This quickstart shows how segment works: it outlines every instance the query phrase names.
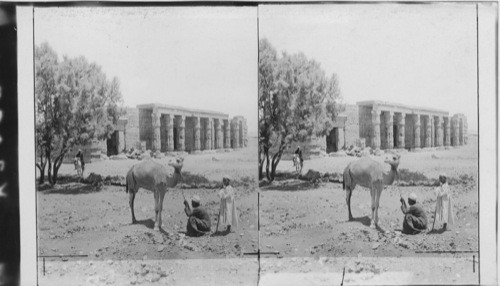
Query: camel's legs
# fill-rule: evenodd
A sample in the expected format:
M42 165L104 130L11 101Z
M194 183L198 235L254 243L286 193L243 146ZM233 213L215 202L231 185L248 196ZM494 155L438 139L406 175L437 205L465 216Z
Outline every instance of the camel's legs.
M373 185L370 189L371 197L371 207L372 211L371 222L370 226L371 228L375 228L376 226L375 220L376 206L376 188L373 187Z
M157 188L152 191L154 192L155 210L155 217L154 230L159 230L158 218L159 208L159 196Z
M135 217L134 210L134 201L136 193L135 194L134 190L128 190L129 192L129 203L131 210L132 218L132 222L133 224L137 222Z
M384 187L378 187L376 190L376 200L375 217L375 224L378 225L378 215L379 203L381 195L383 188Z
M160 191L159 198L159 204L158 223L159 228L163 227L162 226L162 216L163 202L166 191Z
M351 199L353 188L352 188L348 186L346 189L346 201L348 208L348 220L351 221L353 220L353 217L351 212L351 208L350 203L351 205Z

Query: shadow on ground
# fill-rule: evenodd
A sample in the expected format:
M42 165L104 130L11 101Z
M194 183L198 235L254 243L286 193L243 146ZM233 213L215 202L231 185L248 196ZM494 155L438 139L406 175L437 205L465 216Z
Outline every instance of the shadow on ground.
M70 183L66 184L59 184L54 187L50 189L42 190L38 190L46 194L59 194L74 195L83 194L94 193L99 192L102 188L102 186L95 186L87 184L77 183Z
M280 181L276 182L276 181L271 184L266 185L262 186L261 187L262 190L283 191L300 191L316 189L319 185L307 181L295 180L287 180L285 181Z
M364 216L362 217L356 217L351 220L354 222L358 222L364 225L365 226L370 227L371 223L371 220L369 216ZM378 225L376 225L376 230L382 233L385 233L385 230L383 229Z

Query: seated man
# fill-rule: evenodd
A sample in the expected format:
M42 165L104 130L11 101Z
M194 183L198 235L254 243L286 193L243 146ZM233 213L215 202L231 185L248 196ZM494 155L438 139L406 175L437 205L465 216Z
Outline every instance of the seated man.
M408 234L416 234L422 231L427 229L427 220L425 212L421 206L415 202L418 200L416 196L413 192L408 198L409 207L407 207L406 203L402 197L400 200L402 204L401 209L405 215L403 225L403 233Z
M185 212L188 217L187 230L187 235L192 236L201 236L209 232L211 228L211 223L210 218L208 213L205 209L200 206L200 199L197 195L192 198L192 209L189 205L189 202L186 200L184 200Z

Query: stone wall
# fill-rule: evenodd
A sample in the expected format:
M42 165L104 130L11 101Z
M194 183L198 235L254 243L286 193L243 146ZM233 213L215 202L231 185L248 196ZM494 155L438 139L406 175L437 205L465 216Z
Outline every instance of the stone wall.
M139 111L139 140L141 141L145 141L146 143L146 149L151 150L153 146L152 145L153 134L152 123L152 110L142 109L140 110ZM127 128L127 134L128 132L128 128Z
M347 148L352 145L356 145L356 143L359 138L359 132L360 128L359 123L359 115L358 106L356 105L346 105L346 109L345 110L342 114L346 114L347 118L345 125L345 133L342 135L345 136L345 142L346 146L345 147Z
M185 122L185 151L190 152L195 150L195 146L194 142L195 142L194 136L195 130L195 122L193 117L186 117Z
M162 115L160 118L160 130L161 152L165 152L167 148L167 140L168 134L167 129L168 119L167 115Z
M405 146L413 146L414 138L414 130L415 120L415 116L411 114L408 114L405 118Z
M359 131L358 138L365 138L366 142L366 146L371 146L372 144L372 136L371 132L372 118L372 113L371 115L372 110L370 107L360 106L359 109L358 115L359 121Z
M125 128L125 147L126 149L137 148L138 142L140 141L139 130L139 112L137 108L126 108L126 114L124 115L128 120L128 121Z

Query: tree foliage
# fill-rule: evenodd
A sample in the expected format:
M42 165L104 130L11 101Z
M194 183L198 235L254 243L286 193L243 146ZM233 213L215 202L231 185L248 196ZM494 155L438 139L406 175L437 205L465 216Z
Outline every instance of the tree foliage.
M119 82L115 77L110 81L106 77L100 66L94 63L89 63L84 57L70 58L65 56L60 62L56 53L46 42L35 48L35 94L36 122L37 166L40 171L40 182L44 182L45 166L48 165L48 179L51 184L55 184L57 180L57 174L65 155L73 146L88 144L94 139L102 140L109 137L114 132L117 121L120 115L119 106L122 101Z
M308 58L302 53L289 55L284 51L280 58L267 39L262 39L259 46L259 179L264 178L263 169L265 163L266 169L266 176L269 181L274 180L276 168L280 161L284 151L295 141L303 141L313 136L325 136L330 132L340 107L338 103L340 96L338 77L334 74L328 77L318 62Z

